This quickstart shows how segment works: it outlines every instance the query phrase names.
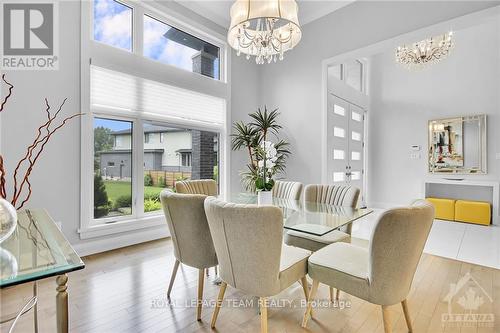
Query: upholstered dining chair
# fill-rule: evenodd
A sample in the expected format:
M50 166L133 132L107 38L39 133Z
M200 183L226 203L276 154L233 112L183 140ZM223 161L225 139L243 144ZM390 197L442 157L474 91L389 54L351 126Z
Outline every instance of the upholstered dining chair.
M273 197L279 198L281 199L300 200L302 192L303 184L299 182L287 181L277 180L274 185L272 190L273 194Z
M308 299L308 286L306 278L307 268L307 262L310 252L303 249L287 246L282 243L283 237L283 216L280 208L272 206L264 206L233 204L224 202L209 196L205 201L205 210L210 230L219 262L219 275L222 281L211 323L214 329L227 284L249 295L259 297L261 316L261 332L267 332L267 315L268 297L276 295L296 282L300 279L306 299Z
M175 183L176 193L193 194L202 194L208 196L217 196L217 184L214 180L210 179L203 179L199 180L190 180L178 181Z
M216 196L218 193L217 184L215 180L211 179L203 179L199 180L189 180L177 181L175 184L175 188L177 193L190 194L201 194L207 196ZM214 266L215 275L217 275L217 266ZM209 276L209 269L206 269L206 275Z
M304 193L304 202L325 204L338 206L353 207L357 206L360 190L352 186L346 186L326 185L313 184L306 185ZM285 234L285 244L306 249L314 252L330 244L338 242L350 242L352 227L352 223L340 230L334 230L322 236L311 235L291 230ZM330 287L330 297L333 302L334 289ZM335 298L339 300L339 291L337 290Z
M303 327L306 327L308 318L312 307L312 300L316 293L319 282L323 283L375 304L381 305L385 332L392 332L388 306L401 302L408 329L411 333L412 326L406 299L420 258L434 219L434 209L431 203L424 200L416 200L410 207L390 209L381 214L372 233L368 249L345 243L338 243L332 244L316 252L309 258L308 273L313 280L313 284L310 299L303 321Z
M204 272L207 268L216 266L218 262L207 221L204 208L204 201L207 196L199 194L182 194L174 193L166 189L161 192L160 197L166 219L173 243L174 247L174 255L176 259L168 288L167 295L169 299L178 268L181 263L199 269L198 284L197 315L197 320L201 320L202 301L204 281Z

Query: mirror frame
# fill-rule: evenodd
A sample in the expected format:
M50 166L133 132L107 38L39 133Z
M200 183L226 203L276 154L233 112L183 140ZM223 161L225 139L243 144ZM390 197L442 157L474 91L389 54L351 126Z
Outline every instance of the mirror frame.
M428 172L432 174L451 174L482 175L487 174L487 114L479 114L477 115L473 115L454 117L439 119L433 119L428 121L428 139L427 154ZM480 130L480 137L479 141L480 145L479 149L480 153L479 169L475 172L468 171L465 167L457 168L451 171L441 171L438 169L434 168L432 161L432 133L433 135L432 125L436 123L451 122L455 122L460 120L463 122L468 121L473 121L477 120L479 122Z

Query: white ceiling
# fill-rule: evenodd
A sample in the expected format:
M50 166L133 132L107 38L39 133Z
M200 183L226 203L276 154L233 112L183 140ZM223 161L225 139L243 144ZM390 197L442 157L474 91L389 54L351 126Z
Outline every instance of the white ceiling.
M187 8L227 29L230 23L230 16L229 14L230 8L234 1L228 0L176 0L176 2ZM325 1L311 0L297 0L299 11L299 21L301 25L303 25L315 20L351 3L356 0L344 0L340 1L336 0Z

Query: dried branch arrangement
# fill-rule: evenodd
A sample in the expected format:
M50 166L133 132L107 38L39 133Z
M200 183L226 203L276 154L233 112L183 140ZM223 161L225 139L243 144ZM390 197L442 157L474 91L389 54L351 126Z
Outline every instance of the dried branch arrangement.
M13 186L12 197L10 201L13 206L17 209L21 209L31 197L32 191L32 187L29 178L45 147L55 133L67 124L71 119L82 116L82 113L74 114L65 118L60 122L58 117L67 100L65 98L55 112L51 112L51 107L46 97L45 99L45 111L47 119L42 125L38 127L36 136L31 144L27 147L26 152L16 165L13 176ZM7 191L6 172L4 164L4 158L0 154L0 198L7 199ZM5 77L3 73L2 78L3 83L8 86L8 92L1 102L0 107L0 112L4 111L7 101L11 97L14 87Z

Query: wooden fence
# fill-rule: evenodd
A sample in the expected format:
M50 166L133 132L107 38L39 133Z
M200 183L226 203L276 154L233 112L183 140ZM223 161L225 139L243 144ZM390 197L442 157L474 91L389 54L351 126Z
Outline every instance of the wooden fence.
M164 187L170 187L170 188L174 187L176 181L183 180L191 179L191 172L177 172L165 171L149 170L145 170L144 175L150 175L153 182L153 186Z

